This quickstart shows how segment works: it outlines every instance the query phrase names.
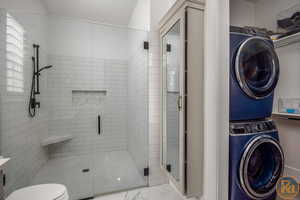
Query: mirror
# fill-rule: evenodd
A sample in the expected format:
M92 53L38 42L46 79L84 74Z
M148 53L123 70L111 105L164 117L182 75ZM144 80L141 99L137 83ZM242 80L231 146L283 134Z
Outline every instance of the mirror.
M179 127L180 122L179 113L180 113L182 97L180 93L180 54L180 44L181 40L180 21L178 21L163 38L163 60L164 82L164 115L165 125L164 129L165 131L163 141L163 163L167 170L177 181L180 181L179 174Z

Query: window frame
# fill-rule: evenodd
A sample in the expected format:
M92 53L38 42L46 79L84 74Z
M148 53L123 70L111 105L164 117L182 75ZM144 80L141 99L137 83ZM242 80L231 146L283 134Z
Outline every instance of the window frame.
M5 30L5 67L6 73L5 77L6 83L6 92L14 94L23 94L25 89L25 79L24 75L25 59L25 32L24 28L12 15L7 12L5 16L6 17Z

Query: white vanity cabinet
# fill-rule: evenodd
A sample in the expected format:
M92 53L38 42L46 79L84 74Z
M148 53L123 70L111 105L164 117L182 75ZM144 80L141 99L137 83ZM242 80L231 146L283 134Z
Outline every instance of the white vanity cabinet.
M201 196L202 192L203 174L203 137L204 129L203 125L204 89L204 19L205 5L204 1L192 0L179 0L169 11L164 17L160 23L161 47L162 65L161 63L162 85L162 135L161 162L162 166L168 175L171 181L179 190L184 195L188 197Z

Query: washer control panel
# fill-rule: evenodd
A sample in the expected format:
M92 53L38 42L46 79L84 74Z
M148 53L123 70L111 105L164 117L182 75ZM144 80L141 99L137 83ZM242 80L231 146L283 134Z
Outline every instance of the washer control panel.
M273 120L266 120L264 121L256 121L244 122L240 122L230 123L230 134L246 134L261 133L268 132L277 131L277 128Z

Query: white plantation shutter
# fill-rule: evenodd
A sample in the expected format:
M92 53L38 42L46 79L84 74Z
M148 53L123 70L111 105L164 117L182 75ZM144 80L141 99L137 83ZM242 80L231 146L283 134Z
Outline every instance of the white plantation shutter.
M24 90L24 79L23 75L24 57L24 30L22 26L9 14L7 14L6 35L6 67L7 71L6 75L7 83L7 91L14 92L23 92Z

